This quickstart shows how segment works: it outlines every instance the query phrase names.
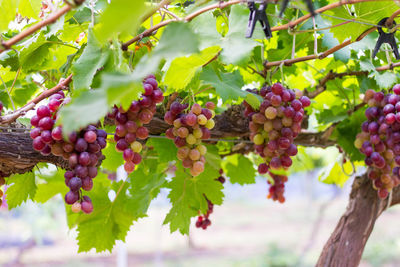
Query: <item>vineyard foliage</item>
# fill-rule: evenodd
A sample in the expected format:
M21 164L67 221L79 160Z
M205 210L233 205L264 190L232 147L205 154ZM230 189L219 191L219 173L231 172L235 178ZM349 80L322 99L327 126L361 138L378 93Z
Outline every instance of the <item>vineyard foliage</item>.
M46 26L0 54L0 100L4 105L3 116L23 106L47 88L55 87L61 79L73 74L72 82L65 93L71 97L71 102L60 109L57 122L62 125L65 135L97 122L109 134L107 146L102 152L105 157L95 178L93 189L86 194L91 198L94 208L92 214L74 213L66 206L68 227L77 229L77 241L81 252L94 249L98 252L112 249L117 240L124 240L129 229L141 218L145 217L152 200L156 198L162 189L167 189L171 207L163 220L172 230L187 234L197 215L207 213L208 201L220 206L224 200L223 184L217 180L221 167L228 182L245 186L256 181L257 168L262 159L255 153L235 153L236 142L228 142L238 138L228 137L204 143L207 147L205 171L194 177L184 168L177 156L178 149L170 139L150 136L143 146L142 161L126 178L115 181L108 179L125 163L122 154L116 151L113 136L115 126L107 122L106 116L114 105L127 109L143 92L142 80L149 74L154 74L165 97L164 102L156 110L162 115L168 110L169 96L173 95L187 104L212 102L217 105L215 113L220 114L230 107L246 101L252 108L258 109L262 98L246 90L278 82L291 89L298 89L310 95L315 94L306 110L309 132L322 132L331 127L330 138L345 151L341 155L333 146L322 152L321 148L298 147L299 152L293 159L293 166L283 174L290 176L290 172L307 171L317 167L321 170L319 180L328 183L344 184L353 168L362 169L364 157L353 144L364 118L363 94L371 88L376 91L390 89L399 79L397 70L377 71L377 67L390 64L395 58L385 45L373 60L371 55L379 34L375 30L356 43L357 38L383 18L391 16L399 7L395 1L368 1L336 7L291 28L273 32L273 38L266 39L259 23L252 38L244 38L250 13L246 3L230 5L222 9L216 8L187 19L176 20L174 16L182 18L216 2L202 0L188 6L186 1L172 1L167 12L162 8L143 22L143 17L157 5L141 0L88 0L75 7L52 24ZM64 196L68 190L64 183L64 169L40 162L31 172L13 175L7 179L6 201L10 210L27 201L44 203L58 195ZM2 15L0 19L1 39L6 41L67 4L62 1L42 1L52 3L45 7L40 0L0 0ZM269 4L267 10L271 26L283 25L308 13L303 1L291 1L282 18L278 17L280 4ZM289 65L279 64L265 71L264 63L305 56L323 52L349 39L355 42L324 58ZM321 91L320 81L330 73L359 72L359 75L346 75L327 81ZM147 29L167 20L175 20L149 36L141 36ZM313 0L315 9L336 2L332 0ZM121 45L138 35L139 40L126 48ZM18 118L18 123L29 126L28 115Z

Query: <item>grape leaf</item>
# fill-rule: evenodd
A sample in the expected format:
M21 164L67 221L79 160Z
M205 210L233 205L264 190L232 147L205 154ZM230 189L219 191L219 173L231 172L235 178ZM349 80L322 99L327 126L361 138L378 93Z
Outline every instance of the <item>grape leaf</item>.
M79 248L78 252L84 252L89 251L94 248L98 252L109 250L111 252L116 240L120 240L124 241L127 233L134 219L135 219L127 205L128 197L126 193L129 183L122 181L118 183L113 183L113 190L119 193L113 201L109 199L107 194L103 193L107 191L103 184L97 184L88 195L92 199L94 210L91 214L80 215L77 220L78 224L77 230L79 235L77 236Z
M75 98L67 105L62 107L59 112L59 121L63 126L63 133L66 135L71 132L87 125L91 123L97 123L99 119L103 117L107 114L108 110L108 105L107 101L106 92L102 90L91 90L89 91L83 91L79 96Z
M41 0L20 0L19 3L18 8L18 12L21 16L26 17L34 18L35 19L39 19L39 16L41 4Z
M6 30L7 30L9 23L15 18L17 6L17 2L14 0L0 0L0 9L2 12L2 16L0 16L0 31L2 32Z
M133 215L137 218L146 216L147 211L152 200L157 197L160 191L161 187L163 187L166 181L165 178L165 174L153 171L149 173L146 172L143 165L140 165L139 168L132 173L131 183L131 187L129 191L132 198L129 199L129 207Z
M33 172L28 172L23 174L15 174L7 179L7 184L11 186L7 187L6 198L9 210L10 210L20 205L28 199L34 199L36 193L37 187L35 183L35 176Z
M93 78L97 71L106 61L108 56L108 52L103 48L102 48L100 43L96 39L91 29L88 34L88 41L86 46L78 60L75 63L72 68L72 72L74 75L73 84L75 90L84 89L89 89L92 82Z
M147 146L153 146L155 151L157 152L158 158L160 162L167 162L172 161L177 159L176 154L177 156L177 149L172 140L164 138L149 138L147 142L146 141Z
M199 210L204 213L208 210L208 205L204 196L215 204L222 204L223 196L222 190L223 186L219 181L215 180L219 175L218 171L212 168L206 168L203 173L196 177L190 176L183 168L181 164L177 164L177 169L175 173L175 177L169 182L167 187L171 189L171 190L168 196L172 204L172 206L164 221L164 225L169 223L171 232L174 232L178 230L183 234L189 234L190 218L196 216Z
M122 153L118 152L115 147L115 143L108 143L107 146L102 152L105 156L105 159L103 160L101 165L102 167L111 171L116 172L117 168L123 165L124 163L123 156L122 158Z
M217 93L222 99L225 102L229 100L237 100L241 97L242 98L246 97L247 93L246 91L242 90L242 88L244 85L243 79L238 70L231 73L216 72L214 68L208 66L205 67L200 75L200 79L202 80L204 84L208 84L214 87Z
M19 47L24 47L20 51L20 62L23 69L27 72L38 70L40 70L42 65L44 64L46 60L49 60L50 55L50 51L49 49L53 44L47 41L42 31L40 34L35 36L31 38L19 45Z
M219 53L220 49L217 45L203 50L197 54L193 54L187 57L180 57L173 60L166 73L164 79L164 84L177 90L184 89L190 82L200 68L211 60Z
M226 174L230 179L230 183L237 183L241 185L255 183L256 170L254 169L253 164L248 158L240 154L236 154L225 157L223 163L223 168Z
M146 13L146 8L143 0L113 0L107 7L102 14L100 18L100 27L96 28L96 34L101 42L103 42L117 33L122 32L128 31L134 33L139 25L143 14Z

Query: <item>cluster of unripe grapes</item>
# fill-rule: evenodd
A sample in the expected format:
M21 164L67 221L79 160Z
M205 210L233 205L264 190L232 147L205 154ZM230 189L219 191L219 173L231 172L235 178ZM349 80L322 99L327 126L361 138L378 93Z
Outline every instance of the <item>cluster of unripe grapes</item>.
M208 209L206 213L206 214L198 216L197 220L195 224L196 228L201 228L204 230L205 230L211 225L211 221L209 218L210 215L213 211L214 204L209 200L206 198L208 205ZM225 179L222 175L224 170L220 169L220 176L215 180L217 180L223 184L225 183Z
M354 145L365 155L365 164L369 167L368 176L373 182L373 186L378 192L378 196L383 199L387 197L390 191L395 187L400 184L400 83L393 87L394 94L381 92L376 92L371 89L367 90L364 97L364 101L369 107L365 110L365 115L367 119L362 125L362 132L357 135Z
M4 193L1 189L2 186L5 185L6 181L5 180L6 175L5 177L4 173L0 172L0 207L2 204L2 200Z
M132 102L128 110L114 106L112 110L108 115L108 117L115 120L116 128L114 136L114 140L116 141L116 150L123 153L123 157L125 161L124 168L127 173L130 173L134 171L136 165L140 163L142 159L140 153L142 149L142 144L136 139L140 139L142 140L147 138L149 134L148 129L143 125L150 123L156 111L156 104L162 102L164 98L163 93L159 87L154 75L150 75L144 80L143 84L144 92L141 97L140 100Z
M36 109L36 114L31 119L31 125L35 128L31 129L30 135L33 140L33 148L45 155L51 155L60 156L67 160L69 165L69 170L65 172L65 182L70 190L65 196L65 202L72 206L72 211L77 212L81 210L86 213L91 213L93 209L92 203L89 197L82 195L82 190L89 191L93 188L93 180L97 175L97 167L99 163L103 158L101 150L106 147L106 142L107 134L104 130L98 129L93 125L90 125L78 132L74 132L70 133L67 139L64 140L62 126L55 126L58 110L61 105L68 101L62 91L50 96L48 105L43 105Z
M215 123L213 119L215 115L214 108L215 108L215 104L211 102L206 102L206 108L202 108L198 103L193 104L189 112L188 110L188 105L176 101L171 104L170 109L164 116L164 120L169 124L174 126L165 131L167 138L172 139L178 148L177 156L179 160L181 160L184 168L189 168L192 176L197 176L204 171L205 163L205 156L207 149L200 140L209 139L211 136L210 130L214 127Z
M245 115L250 118L249 128L250 130L250 139L255 143L255 150L265 161L258 166L258 172L261 174L271 173L270 170L287 169L292 165L292 161L291 157L297 155L297 148L293 141L301 131L301 127L304 114L304 107L310 106L310 101L308 97L302 95L302 92L298 90L294 91L286 88L278 82L270 86L265 86L259 90L251 91L259 95L264 99L261 104L259 110L254 110L248 103L244 102L245 107Z

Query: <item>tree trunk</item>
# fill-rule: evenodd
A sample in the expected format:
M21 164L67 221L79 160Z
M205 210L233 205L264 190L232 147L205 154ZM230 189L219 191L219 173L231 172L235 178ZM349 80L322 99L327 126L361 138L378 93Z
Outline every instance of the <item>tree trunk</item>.
M373 189L371 181L366 175L364 175L355 179L353 183L348 206L346 211L340 219L335 229L326 243L321 254L316 266L321 267L354 267L359 265L366 243L373 229L375 222L380 215L387 207L390 200L390 195L386 200L381 200L377 195L377 191ZM394 205L400 202L400 191L397 187L392 193L390 205Z

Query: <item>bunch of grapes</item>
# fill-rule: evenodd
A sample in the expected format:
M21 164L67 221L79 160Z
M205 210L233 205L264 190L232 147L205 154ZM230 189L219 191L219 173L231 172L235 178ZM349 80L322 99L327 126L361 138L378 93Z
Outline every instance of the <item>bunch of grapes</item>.
M0 186L1 187L7 182L5 182L5 177L6 177L4 173L0 172ZM0 207L2 204L2 200L4 193L1 189L2 188L0 188Z
M108 117L115 120L116 128L114 138L116 142L116 150L123 153L123 157L125 161L124 168L127 173L130 173L134 171L136 165L140 163L142 159L140 153L142 149L142 144L136 139L145 139L148 137L149 131L144 125L150 123L156 111L156 104L162 102L164 98L163 93L159 87L154 75L150 75L144 80L143 84L144 92L141 97L140 100L132 102L128 110L114 106L112 110L108 115Z
M184 168L189 168L192 176L197 176L204 171L205 159L204 155L206 154L207 150L205 146L201 144L201 139L209 139L211 135L210 130L214 127L215 123L213 119L215 115L214 108L215 108L215 104L211 102L206 102L206 108L202 108L198 103L193 104L189 112L185 112L189 105L181 104L177 102L172 103L169 111L165 114L164 119L167 123L174 126L165 131L168 138L173 140L178 149L177 155L178 159L182 161Z
M60 91L50 97L48 105L41 106L36 110L36 114L31 119L31 125L35 128L31 129L30 135L33 140L33 148L45 155L50 155L61 156L68 161L70 170L65 172L65 183L71 189L65 196L65 202L72 206L72 211L77 212L81 210L86 213L91 213L93 209L92 203L89 197L82 195L82 189L89 192L93 186L93 180L97 175L97 168L98 164L103 158L101 150L106 147L106 142L107 134L104 130L98 129L93 125L90 125L78 132L72 132L66 141L63 137L62 126L55 126L58 108L70 100L65 98L64 92Z
M208 209L206 214L198 216L197 220L195 224L196 228L201 228L204 230L206 230L208 226L212 225L211 224L211 220L209 218L210 215L213 211L214 205L211 201L206 198L208 205ZM217 180L223 184L225 183L225 178L222 176L223 172L221 168L220 170L220 176L215 180Z
M288 178L288 177L284 175L280 175L269 172L269 173L273 180L273 184L271 186L271 183L268 179L268 184L270 185L269 189L269 193L267 197L268 198L273 200L274 201L279 201L280 203L284 203L285 201L284 193L285 189L285 182L287 182Z
M393 87L394 94L381 92L376 92L370 89L366 91L364 101L369 107L365 110L365 115L367 119L362 125L362 132L357 135L354 145L365 155L365 163L369 167L368 176L373 182L373 186L378 192L378 196L383 199L387 197L390 191L395 187L400 184L400 96L400 83Z
M294 91L286 88L279 83L276 83L271 86L265 86L259 91L255 90L256 93L263 97L263 101L260 106L259 110L254 110L249 104L245 102L245 115L250 118L249 128L250 130L250 139L255 143L255 150L265 161L258 166L258 173L263 174L270 173L274 180L280 184L270 190L275 190L283 186L283 179L275 179L270 170L287 169L292 165L292 161L291 157L297 155L297 148L293 141L301 131L301 127L304 114L304 107L310 106L310 100L298 90ZM271 199L278 200L285 198L273 197L276 193L273 193Z

